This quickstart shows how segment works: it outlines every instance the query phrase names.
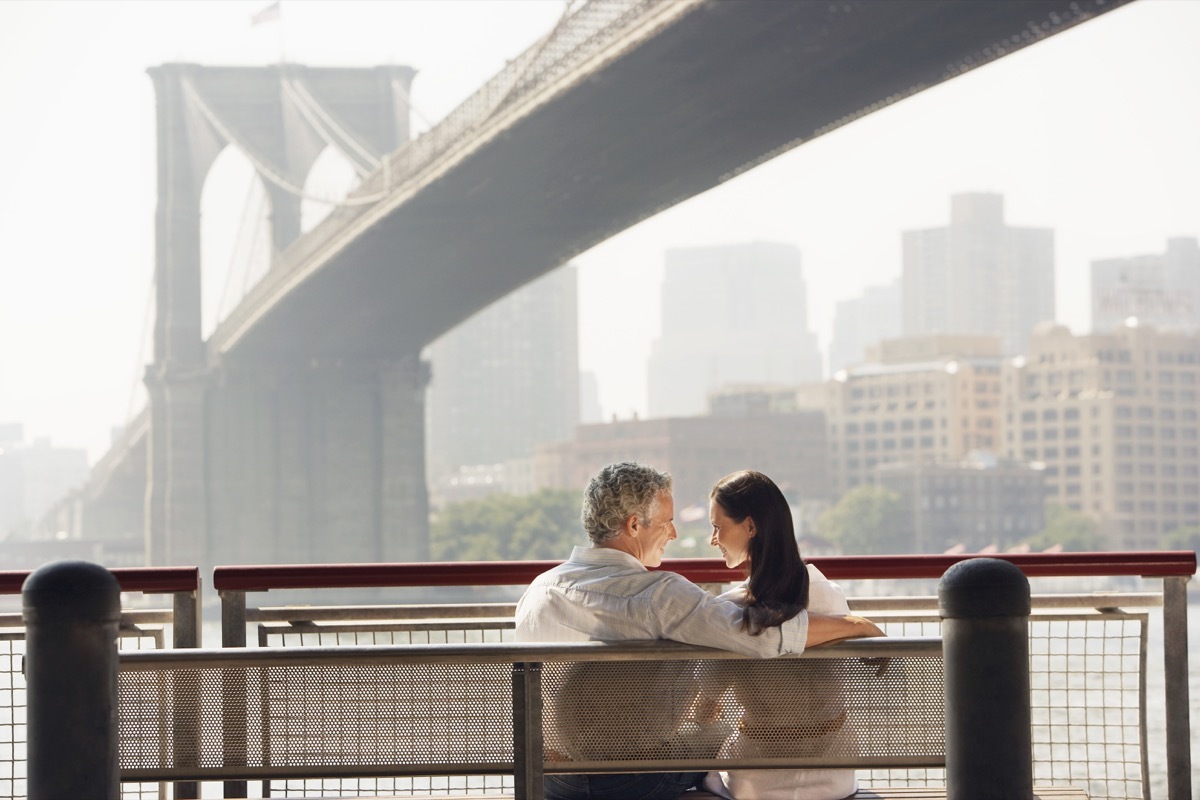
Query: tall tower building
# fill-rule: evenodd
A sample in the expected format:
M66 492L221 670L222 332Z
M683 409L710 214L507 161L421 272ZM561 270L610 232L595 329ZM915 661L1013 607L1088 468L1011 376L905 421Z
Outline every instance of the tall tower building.
M831 376L850 366L864 362L868 348L885 340L900 337L902 329L902 294L900 281L896 280L891 285L867 287L859 298L837 302L833 324L833 333L829 350L829 369Z
M1033 328L1040 322L1053 320L1055 312L1054 241L1052 229L1010 227L1004 223L1002 195L976 193L954 195L951 200L951 226L903 233L903 328L905 335L932 333L977 333L998 335L1005 355L1024 354Z
M1099 333L1110 332L1128 318L1135 317L1142 324L1148 324L1163 330L1200 330L1200 242L1195 238L1168 238L1166 252L1159 254L1092 261L1092 330Z
M796 384L820 379L821 368L816 336L808 328L806 290L799 249L787 244L760 242L719 246L671 249L666 252L662 300L662 334L652 345L648 366L648 409L651 417L676 417L705 413L708 393L734 383Z
M577 275L574 265L567 265L540 278L492 304L433 343L426 354L433 367L427 399L427 461L431 482L464 466L498 464L510 460L531 457L535 444L569 439L580 415L578 344Z

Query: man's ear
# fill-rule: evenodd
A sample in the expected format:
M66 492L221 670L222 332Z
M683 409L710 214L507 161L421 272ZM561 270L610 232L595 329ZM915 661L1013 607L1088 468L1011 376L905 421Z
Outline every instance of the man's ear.
M625 520L624 529L626 533L636 538L639 535L641 527L638 516L635 514L630 516Z

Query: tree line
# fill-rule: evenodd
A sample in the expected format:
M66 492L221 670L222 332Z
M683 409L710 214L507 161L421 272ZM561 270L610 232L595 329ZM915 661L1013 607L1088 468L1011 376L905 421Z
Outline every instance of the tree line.
M563 560L574 546L589 544L580 524L580 493L572 490L543 490L527 496L499 495L448 505L431 520L431 556L440 561ZM911 552L912 544L899 538L897 521L908 515L899 493L879 486L858 486L819 517L817 534L845 553L869 555ZM1086 551L1106 548L1094 518L1057 504L1047 504L1043 529L1036 534L1006 545L1025 544L1033 551L1041 551L1057 546L1066 551ZM1167 533L1162 544L1167 549L1200 549L1200 525Z

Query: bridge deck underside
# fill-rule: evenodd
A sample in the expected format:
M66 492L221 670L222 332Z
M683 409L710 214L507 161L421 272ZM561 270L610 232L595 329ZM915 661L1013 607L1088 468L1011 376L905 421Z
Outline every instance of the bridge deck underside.
M908 95L1041 38L1079 19L1072 5L1092 14L1118 5L1063 0L969 3L941 0L866 2L746 2L705 4L548 97L420 187L387 214L371 220L370 211L344 212L347 228L360 227L316 259L284 263L248 297L235 322L218 331L212 346L223 354L367 357L412 353L487 304L629 226L715 186L742 170L891 100Z

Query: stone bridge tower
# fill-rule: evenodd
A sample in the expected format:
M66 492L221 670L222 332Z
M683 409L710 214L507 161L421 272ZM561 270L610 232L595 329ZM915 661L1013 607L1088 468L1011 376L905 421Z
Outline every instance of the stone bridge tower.
M328 145L340 150L362 176L409 139L407 94L415 71L404 66L317 69L296 65L246 68L169 64L149 69L157 97L158 199L156 222L156 317L153 363L147 368L150 420L147 448L146 529L147 558L150 565L237 563L408 561L428 558L427 503L424 471L424 390L428 375L417 354L369 342L360 353L265 352L232 356L212 352L201 335L200 198L205 179L218 154L228 145L241 149L263 181L269 198L272 252L281 254L300 234L301 190L315 160Z

